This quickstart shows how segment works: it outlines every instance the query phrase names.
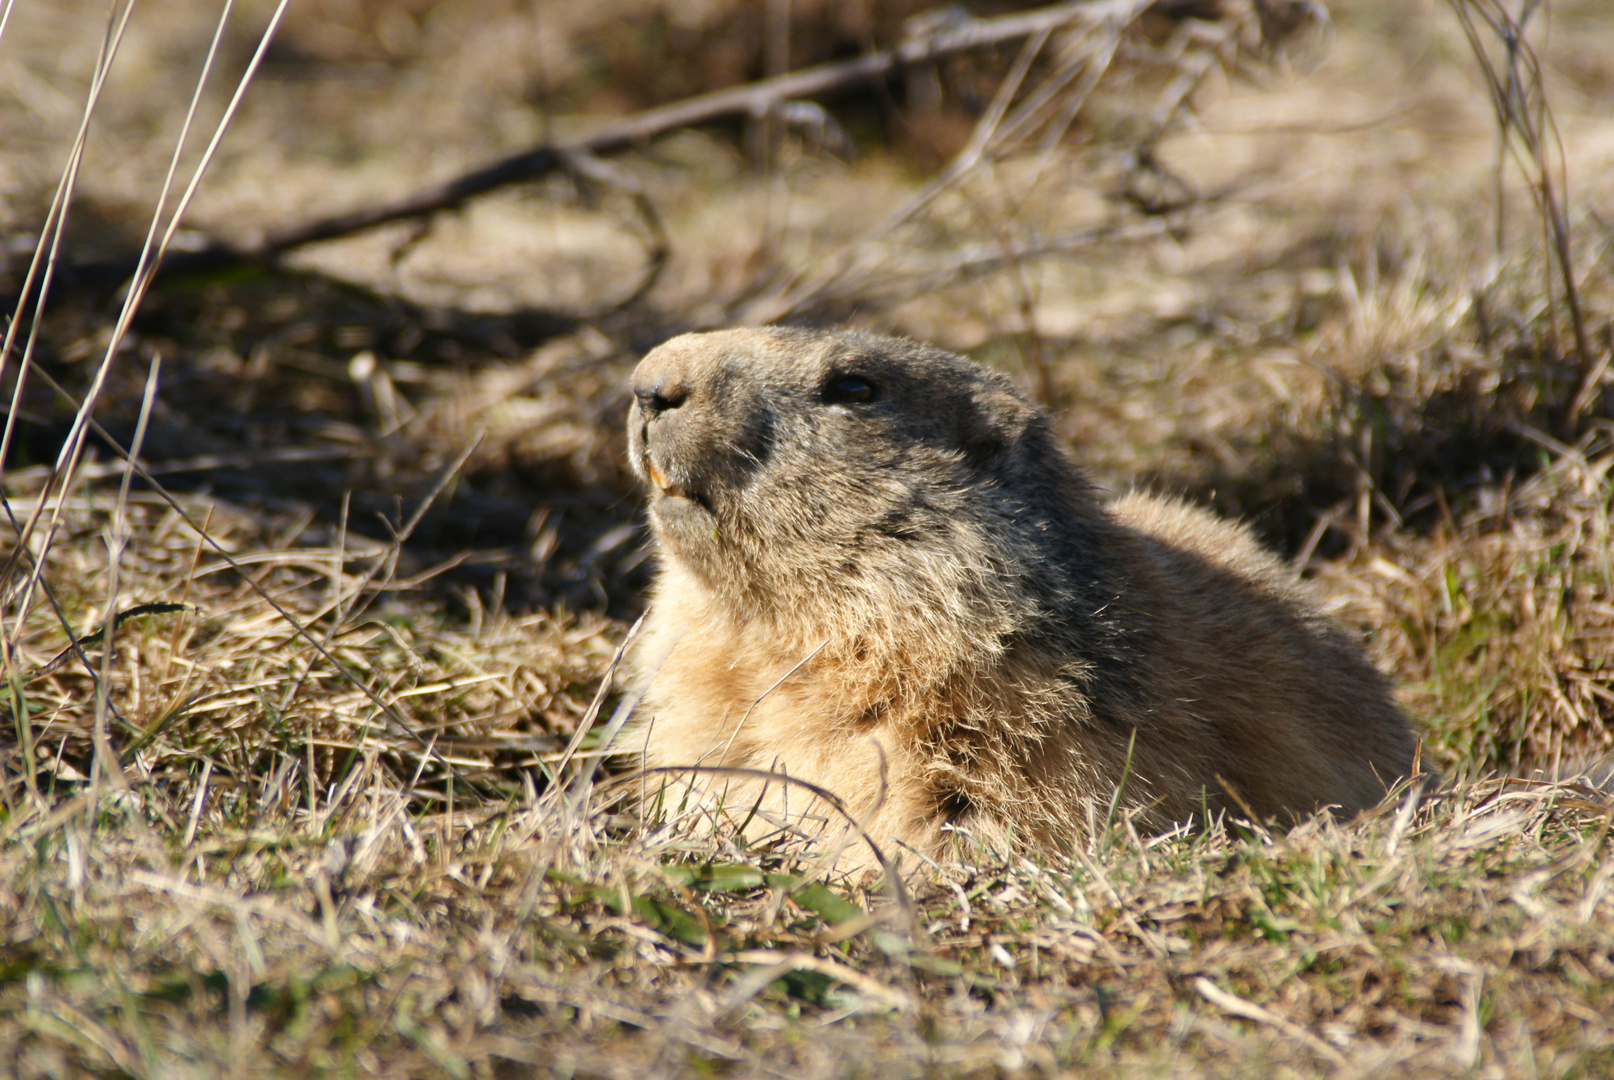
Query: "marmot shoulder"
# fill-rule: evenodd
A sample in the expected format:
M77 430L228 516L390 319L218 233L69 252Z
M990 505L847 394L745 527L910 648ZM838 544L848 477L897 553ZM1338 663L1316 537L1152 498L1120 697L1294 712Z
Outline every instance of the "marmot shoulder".
M682 335L649 353L634 374L629 436L632 467L645 482L661 566L631 663L641 700L628 750L653 767L726 766L783 773L833 791L874 840L943 859L966 837L1002 850L1080 843L1118 793L1144 826L1159 830L1219 808L1288 822L1327 807L1348 815L1373 804L1413 768L1414 738L1382 675L1250 531L1181 502L1135 492L1107 502L1060 448L1045 417L1004 378L929 345L856 333L765 328ZM749 832L842 828L803 787L707 770L670 784L669 803L750 820Z

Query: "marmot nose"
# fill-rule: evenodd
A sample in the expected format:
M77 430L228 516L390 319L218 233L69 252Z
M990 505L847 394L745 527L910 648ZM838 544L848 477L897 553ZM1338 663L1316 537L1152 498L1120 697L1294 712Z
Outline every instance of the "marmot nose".
M635 386L634 393L646 421L652 419L664 412L679 407L687 400L688 391L682 384L671 382L664 378L647 385Z

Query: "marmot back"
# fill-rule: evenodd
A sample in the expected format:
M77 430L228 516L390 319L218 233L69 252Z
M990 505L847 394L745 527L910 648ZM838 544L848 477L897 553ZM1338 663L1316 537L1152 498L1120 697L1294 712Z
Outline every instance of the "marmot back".
M861 334L768 328L685 335L654 349L635 371L629 432L632 467L646 483L662 563L632 667L643 695L629 750L653 766L733 766L782 772L834 791L873 838L947 858L949 825L995 847L1066 846L1090 833L1119 788L1143 824L1158 830L1220 807L1285 821L1331 806L1348 815L1375 803L1413 767L1414 740L1380 673L1246 530L1182 503L1135 493L1106 504L1055 442L1045 417L1001 377L931 346ZM674 783L702 807L750 820L753 835L814 819L828 832L840 828L801 787L705 771ZM844 865L867 858L848 848Z

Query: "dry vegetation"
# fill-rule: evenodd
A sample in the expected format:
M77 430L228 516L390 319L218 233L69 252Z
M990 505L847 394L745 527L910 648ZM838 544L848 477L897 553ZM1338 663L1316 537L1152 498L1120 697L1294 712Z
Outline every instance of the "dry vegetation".
M1614 391L1604 369L1614 346L1614 20L1593 0L1535 8L1512 64L1481 4L1339 0L1327 28L1282 4L1166 3L1120 35L1099 24L959 57L785 121L707 125L472 201L455 211L298 249L282 260L159 279L119 340L119 296L94 267L140 246L219 10L211 1L153 0L135 12L96 110L48 310L37 320L18 299L88 94L105 23L98 3L16 0L0 44L0 290L18 333L5 365L4 725L0 738L0 1070L20 1076L1260 1075L1614 1076L1614 874L1606 793L1564 777L1614 748ZM926 337L1007 369L1048 402L1077 456L1105 482L1165 486L1252 520L1368 635L1448 781L1437 793L1400 790L1361 822L1315 821L1281 836L1237 820L1150 839L1118 818L1087 849L1038 865L960 843L958 862L865 888L685 819L638 821L597 734L614 718L608 673L648 580L647 552L620 453L625 376L642 350L680 329L776 318L854 324ZM187 215L180 250L392 199L493 158L677 97L891 45L923 4L300 0L294 4ZM274 7L255 0L234 13L184 163L193 165ZM54 468L89 394L96 426L75 469Z

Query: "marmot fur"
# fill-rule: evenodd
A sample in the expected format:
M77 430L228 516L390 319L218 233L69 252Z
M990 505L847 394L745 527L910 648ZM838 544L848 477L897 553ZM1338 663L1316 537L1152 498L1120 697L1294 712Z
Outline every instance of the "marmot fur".
M644 628L629 661L643 697L626 751L650 766L730 766L782 772L834 791L875 841L948 858L948 825L998 848L1065 847L1089 835L1117 795L1153 831L1220 808L1286 822L1329 806L1347 815L1374 804L1414 766L1414 739L1383 678L1352 639L1326 619L1293 574L1244 529L1182 502L1135 492L1106 503L1058 446L1045 416L1002 377L932 346L863 334L766 328L683 335L648 353L634 374L629 433L632 467L649 488L649 516L662 559ZM767 831L815 802L801 787L705 771L668 785L667 809L690 799ZM846 849L841 866L869 861L859 844ZM821 803L813 813L839 827Z

